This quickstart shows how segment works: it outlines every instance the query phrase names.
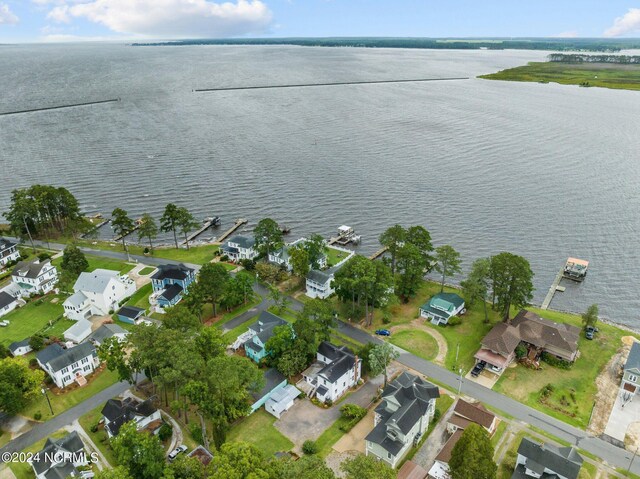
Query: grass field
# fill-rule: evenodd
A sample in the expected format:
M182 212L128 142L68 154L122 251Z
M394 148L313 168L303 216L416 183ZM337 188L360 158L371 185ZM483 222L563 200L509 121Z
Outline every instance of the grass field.
M63 298L59 296L48 295L39 300L34 300L4 316L2 319L10 321L9 326L0 328L0 343L8 345L15 341L20 341L31 336L35 333L42 330L43 334L61 336L64 331L75 323L67 320L61 320L56 323L45 331L48 325L62 315L64 311L62 306ZM51 301L57 299L57 304Z
M151 283L148 283L134 293L126 303L126 305L138 307L148 311L150 307L149 301L149 297L153 291L153 287Z
M339 250L329 247L327 249L327 264L329 267L333 266L341 261L346 258L350 254Z
M418 356L428 360L433 360L436 356L438 352L438 346L435 339L424 331L416 330L404 330L393 333L389 340L394 344Z
M101 405L78 419L80 424L87 434L105 457L112 467L116 467L118 463L115 458L113 451L110 447L107 434L102 425L97 432L92 432L91 427L97 423L102 417L101 411L105 404L101 404Z
M524 66L508 69L496 73L479 76L483 79L547 83L548 82L571 85L578 85L599 87L615 89L640 90L640 65L627 65L600 63L584 63L538 62L531 62Z
M138 273L141 277L142 276L148 275L157 269L154 267L145 267L139 271Z
M86 271L91 272L97 269L105 269L118 271L122 274L129 273L135 266L134 264L125 262L120 260L90 255L85 255L89 265ZM52 264L58 268L60 273L60 266L62 262L62 257L53 260Z
M233 425L227 436L227 441L244 441L254 445L263 452L266 457L272 457L276 452L283 451L289 451L294 447L293 443L276 429L273 424L277 418L260 409Z

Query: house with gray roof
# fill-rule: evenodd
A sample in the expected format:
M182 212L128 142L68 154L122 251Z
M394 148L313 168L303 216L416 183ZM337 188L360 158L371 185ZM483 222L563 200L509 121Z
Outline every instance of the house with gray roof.
M419 439L425 433L434 414L436 399L440 397L439 388L419 377L409 373L404 372L386 386L382 394L382 401L375 410L374 428L365 438L365 454L373 456L395 468L413 445L418 443Z
M22 356L27 354L32 351L30 344L30 338L27 338L21 341L14 342L9 345L9 351L14 357L18 356Z
M262 390L252 395L255 401L251 407L251 414L264 405L266 411L278 418L292 406L296 397L302 393L296 387L287 383L287 378L274 368L270 368L264 372L265 385Z
M69 477L80 477L80 473L78 469L89 464L89 457L84 450L85 446L77 432L73 432L59 439L54 439L48 438L42 450L34 454L29 462L37 479L65 479Z
M154 432L161 426L162 422L161 412L155 407L150 399L144 401L140 401L134 398L128 397L123 399L109 399L101 411L104 420L105 428L109 437L114 437L118 435L120 429L125 423L133 421L136 425L136 429L139 431L145 430L150 432Z
M577 479L584 459L579 455L573 447L559 447L549 444L544 444L538 443L524 436L521 442L517 452L516 467L511 479L528 479L532 478L555 479Z
M287 271L292 272L292 267L290 253L291 248L304 246L307 241L307 238L302 237L290 243L286 244L282 247L269 253L268 258L269 262L273 263L279 266L283 266ZM322 269L327 266L327 254L322 254L315 265L317 268Z
M120 342L124 342L129 332L120 326L116 324L107 323L102 325L95 331L88 336L88 341L92 343L96 346L100 346L105 340L109 338L114 337Z
M631 348L626 362L623 369L623 375L620 386L624 401L632 400L640 387L640 343L634 342Z
M164 308L174 306L180 302L184 293L186 292L188 288L196 279L195 270L183 264L165 264L158 266L156 272L151 276L153 292L150 298L150 302L156 302L160 308Z
M357 385L361 378L361 366L362 360L355 355L347 346L337 346L327 341L322 341L318 347L316 364L303 373L303 377L312 389L308 397L314 397L323 402L336 402L348 389Z
M92 323L85 319L80 319L63 333L64 339L72 342L78 344L88 338L92 331Z
M267 354L265 347L267 342L274 334L274 329L279 326L290 325L287 321L267 311L262 311L259 316L257 321L253 324L249 326L248 334L253 333L249 339L244 343L245 354L258 364Z
M248 259L251 260L257 257L259 254L255 246L255 238L250 236L236 235L230 239L220 247L221 254L228 256L231 261L237 262L244 259Z
M322 271L316 269L312 269L307 275L306 280L306 295L311 298L319 298L323 299L327 298L334 293L333 283L334 277L334 273L332 270Z
M465 312L465 300L457 294L453 293L446 293L442 292L433 296L424 304L420 308L420 316L431 321L435 325L444 325L448 324L449 319Z
M18 302L16 298L4 291L0 291L0 317L4 316L12 311L18 306Z
M22 261L17 264L12 273L12 282L20 287L22 297L29 296L36 294L45 294L53 290L58 279L58 275L56 267L51 264L50 260L47 259L43 261L37 259L30 262Z
M2 268L11 262L19 260L20 254L17 247L17 243L8 240L4 238L0 238L0 268Z
M52 379L58 388L63 388L75 382L81 385L86 383L86 376L94 372L99 363L95 348L92 343L86 342L72 348L65 349L57 343L51 345L40 351L36 354L36 358L40 366Z

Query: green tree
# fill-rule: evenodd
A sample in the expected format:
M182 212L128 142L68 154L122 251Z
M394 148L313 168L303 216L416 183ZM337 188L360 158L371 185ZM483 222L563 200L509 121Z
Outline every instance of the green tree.
M208 479L269 479L270 475L270 468L261 451L251 444L244 442L231 442L222 445L219 450L214 456L208 468Z
M119 341L117 337L111 337L104 340L98 348L97 352L100 360L105 363L109 371L117 371L119 381L126 381L133 385L134 382L134 371L131 364L129 363L126 350L127 344L123 342Z
M227 344L220 329L211 327L201 329L198 335L193 339L196 349L196 350L205 362L215 357L221 356L225 353Z
M172 203L166 205L163 215L160 220L160 231L165 232L172 232L174 238L175 248L178 249L179 248L177 240L177 231L179 227L180 213L179 207Z
M503 321L508 321L511 307L521 308L527 305L533 299L533 273L527 260L523 257L506 252L504 252L492 257L490 261L490 276L493 282L492 287L495 298L495 304L502 313Z
M192 282L187 288L186 292L183 296L181 303L185 306L202 321L203 317L203 307L205 303L205 296L203 288L199 287L197 282Z
M592 304L587 310L586 312L582 314L582 323L584 328L591 327L595 327L598 320L599 309L597 304Z
M126 468L122 466L117 467L112 469L103 469L102 471L98 471L95 476L95 479L133 479Z
M422 284L428 265L423 255L417 246L407 242L398 250L396 263L398 272L399 272L396 283L396 292L403 302L408 302L410 298L416 295Z
M153 252L153 244L152 240L156 238L159 232L158 227L153 217L150 214L146 213L142 216L138 231L138 238L139 242L143 237L147 239L149 243L150 251Z
M177 207L177 219L176 224L180 231L184 235L187 251L189 248L188 233L198 228L199 224L192 214L184 207Z
M46 337L45 337L41 334L36 333L29 338L29 345L33 351L39 351L43 349L45 345L46 339Z
M484 310L485 323L489 322L487 309L487 305L490 277L490 260L486 258L481 258L474 261L470 272L466 280L462 281L461 284L466 303L470 307L474 305L477 301L482 301Z
M449 471L452 479L496 479L497 467L493 461L494 451L491 441L485 429L478 425L473 423L467 426L452 451L449 463Z
M198 278L195 288L199 289L204 301L212 304L214 316L217 316L217 306L221 300L226 290L226 285L230 278L229 272L225 269L223 265L219 263L206 263L200 270Z
M380 236L379 239L380 244L386 247L390 257L390 264L393 275L396 271L396 260L399 249L401 248L405 241L407 232L405 228L398 224L397 224L385 230Z
M135 226L134 222L128 215L126 211L120 208L115 208L112 213L112 218L111 223L113 230L116 235L121 237L123 249L127 250L126 249L125 237L134 230Z
M281 229L278 225L276 221L270 218L264 218L258 222L254 230L255 244L256 248L262 256L267 257L271 251L274 251L280 248L284 245L283 238L283 234Z
M431 270L434 259L432 255L433 249L430 233L423 226L412 226L407 229L406 242L415 246L418 250L423 259L428 273Z
M278 314L282 314L287 308L291 304L291 300L275 286L270 285L269 288L268 299L273 302L275 308Z
M386 386L388 378L387 375L387 368L391 362L399 357L398 351L392 347L388 342L382 342L384 343L378 344L371 349L369 353L369 363L373 376L376 376L380 374L384 374L384 385Z
M112 448L115 456L119 464L123 466L128 470L129 474L137 479L157 479L162 477L165 461L164 450L157 437L153 435L137 431L135 422L128 422L121 427L117 436L113 437L110 442Z
M276 363L276 369L284 375L290 378L304 370L309 365L308 352L303 342L299 341L294 341L292 347L285 351L278 359Z
M292 327L288 324L284 325L273 327L273 333L272 335L265 344L265 350L268 354L268 357L273 364L277 364L277 360L286 352L290 350L293 346L296 338Z
M320 340L329 340L331 334L331 330L336 326L336 321L335 312L330 301L326 299L315 298L308 301L304 304L303 309L298 313L298 317L307 319L313 322L317 325L317 330Z
M298 245L289 248L288 252L292 268L292 273L296 276L302 278L306 277L310 270L310 261L309 254L306 249Z
M257 263L255 266L256 273L260 279L270 284L276 283L281 274L281 269L273 264L267 263Z
M306 455L296 461L275 461L274 465L279 467L280 470L278 475L270 475L270 477L277 477L281 479L335 479L335 475L333 471L325 462L322 458L316 455Z
M357 352L358 356L362 359L362 376L365 376L369 374L371 370L369 359L371 350L375 347L376 344L372 342L368 342L360 347Z
M89 264L83 252L75 245L68 245L64 250L61 265L62 269L75 277L79 275L82 272L88 270Z
M199 331L202 327L202 325L199 317L191 311L187 305L181 304L176 305L166 309L166 313L163 315L162 326L168 329L183 332L192 332Z
M307 253L310 266L314 269L320 269L320 260L326 256L327 250L326 242L322 236L318 234L312 234L309 239L304 242L302 247Z
M11 353L7 346L1 343L0 344L0 359L11 357Z
M40 388L44 378L44 372L38 368L34 370L30 369L26 360L20 357L14 358L5 358L0 361L0 411L7 413L9 415L14 415L22 410L29 402L37 397L41 394Z
M435 268L437 272L441 273L442 277L441 284L441 292L443 292L446 277L461 273L461 269L460 264L461 264L460 255L451 245L444 245L436 248L436 259Z
M163 479L203 479L206 477L205 473L205 469L202 463L197 458L188 456L183 454L178 456L177 458L166 467L165 474Z
M378 460L372 456L367 456L360 454L346 460L342 463L341 468L346 474L346 479L395 479L397 475L397 472L383 462Z

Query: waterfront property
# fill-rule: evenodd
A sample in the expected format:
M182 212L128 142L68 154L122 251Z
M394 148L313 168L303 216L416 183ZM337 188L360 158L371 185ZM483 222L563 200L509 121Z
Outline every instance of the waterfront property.
M559 447L549 444L540 444L526 437L523 437L517 452L516 467L511 479L547 478L570 479L578 479L583 461L583 459L573 447Z
M157 271L151 276L153 289L153 293L151 297L154 298L160 308L164 308L176 305L182 298L183 293L187 290L188 286L195 280L195 270L182 264L176 265L167 264L158 266Z
M92 373L99 364L95 348L91 343L86 342L72 348L65 349L57 343L51 344L36 354L36 358L39 365L51 378L58 388L63 388L75 382L82 386L86 383L86 376Z
M252 395L255 400L251 408L251 414L264 405L267 412L278 418L291 407L293 406L295 400L301 393L295 386L287 384L287 378L274 368L270 368L264 372L265 385L262 390Z
M133 306L124 306L117 311L117 316L118 320L124 323L131 324L135 324L145 313L144 309Z
M301 247L309 240L303 237L285 245L281 248L275 251L269 253L268 258L269 261L279 266L283 266L288 272L292 271L292 267L290 255L290 250L296 246ZM327 255L323 254L318 260L317 268L321 269L327 267Z
M631 347L629 355L623 369L623 375L620 386L624 401L626 402L633 399L640 386L640 343L634 342Z
M91 272L84 272L80 274L74 285L74 294L65 300L63 304L66 317L73 320L85 320L93 316L104 316L117 309L120 302L135 293L136 289L135 282L126 275L122 275L117 271L105 269L97 269Z
M259 253L255 248L255 238L248 236L236 235L223 244L220 249L222 254L228 256L231 261L237 262L244 259L248 259L251 260L257 257Z
M104 421L105 429L109 437L117 436L121 427L126 423L131 421L135 422L138 431L143 431L156 432L163 422L160 411L153 406L152 402L148 399L142 402L133 398L126 398L122 400L118 399L109 399L101 411Z
M249 339L244 342L244 348L247 356L258 364L267 354L265 347L268 340L273 336L275 328L279 326L288 325L289 323L283 319L267 311L261 312L257 321L249 326L247 333Z
M16 261L20 258L20 254L17 247L17 244L4 238L0 238L0 268L2 268L12 261Z
M313 269L307 274L306 281L306 295L311 298L317 298L324 299L329 297L334 291L332 284L334 279L333 273L328 271L322 271Z
M9 350L13 357L22 356L27 354L32 351L30 344L30 338L26 338L25 340L19 341L14 342L9 345Z
M303 377L311 387L310 397L315 397L322 402L334 403L350 388L356 385L361 378L361 366L362 360L353 354L351 350L345 346L337 346L327 341L322 341L318 348L316 362L303 373Z
M527 357L533 361L537 361L544 352L564 361L573 362L577 358L580 328L564 323L558 323L543 318L532 312L522 309L510 323L497 323L483 339L481 347L475 355L476 360L486 362L486 370L499 374L514 360L516 347L522 342L527 349Z
M88 457L84 451L84 444L77 431L73 432L59 439L47 439L42 450L34 454L30 461L31 466L35 475L36 479L53 479L71 477L81 477L80 473L78 469L89 464Z
M4 291L0 291L0 317L5 315L12 311L18 306L18 302L16 298Z
M29 262L22 261L17 264L12 273L12 282L21 288L21 296L29 296L35 294L45 294L53 290L58 278L57 268L51 264L50 260L42 260L37 259Z
M465 312L465 302L458 294L442 292L433 296L424 304L420 308L420 316L431 321L435 325L444 325L448 324L449 319Z
M382 402L375 408L374 429L365 437L365 454L373 456L395 468L413 445L417 444L420 438L427 430L435 411L436 400L440 395L438 387L412 374L404 372L386 386L382 394Z

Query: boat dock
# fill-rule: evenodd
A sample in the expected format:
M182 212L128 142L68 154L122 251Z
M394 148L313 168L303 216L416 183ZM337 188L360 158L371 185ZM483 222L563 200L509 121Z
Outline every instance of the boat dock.
M332 237L327 241L327 245L330 246L337 244L344 246L348 245L350 242L357 246L360 242L360 236L355 234L354 230L350 226L343 225L338 228L338 236Z
M387 246L384 246L370 256L369 257L370 260L375 260L382 256L383 254L387 252L388 248Z
M243 218L239 218L231 228L225 232L219 237L216 239L216 243L221 244L238 229L243 225L247 224L248 220Z
M86 238L98 230L103 226L107 224L112 220L110 219L106 219L96 225L88 231L80 236L81 240Z
M209 218L205 219L202 226L195 232L188 236L186 240L182 242L183 245L188 243L192 241L209 228L220 224L220 218L216 216L217 217Z
M549 306L554 296L557 291L563 292L565 289L565 287L559 285L563 277L564 273L564 265L559 271L554 280L541 306L541 309L546 310Z
M139 229L142 223L142 219L140 218L135 221L135 225L133 229L125 233L126 234L119 235L113 238L113 241L119 241L123 239L123 237L124 237L128 236L133 233Z

